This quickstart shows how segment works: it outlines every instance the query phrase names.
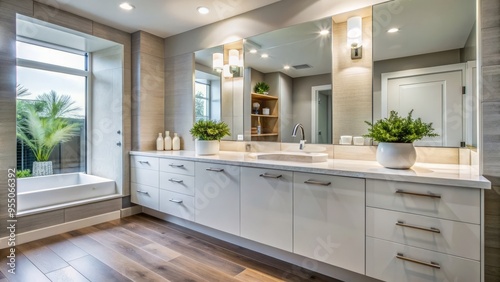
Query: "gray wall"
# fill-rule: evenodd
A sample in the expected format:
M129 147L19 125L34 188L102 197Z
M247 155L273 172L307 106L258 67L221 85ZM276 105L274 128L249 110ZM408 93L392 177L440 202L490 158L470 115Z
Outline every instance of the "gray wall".
M482 69L482 119L480 119L480 125L482 125L482 141L483 147L481 156L482 156L483 173L492 183L492 190L485 190L485 275L486 281L500 281L500 129L499 125L500 121L500 13L500 0L480 0L482 17L480 37Z

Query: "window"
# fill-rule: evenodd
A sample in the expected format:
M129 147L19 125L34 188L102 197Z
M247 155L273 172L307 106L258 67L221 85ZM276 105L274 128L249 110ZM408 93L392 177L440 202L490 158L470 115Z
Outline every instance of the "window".
M206 120L210 119L210 102L211 98L210 91L210 84L198 81L195 81L195 121L202 120Z
M18 170L29 170L32 175L40 175L33 171L33 161L51 161L53 173L86 172L86 157L87 147L86 140L87 86L89 74L88 64L89 54L31 40L21 40L16 42L17 54L17 165Z

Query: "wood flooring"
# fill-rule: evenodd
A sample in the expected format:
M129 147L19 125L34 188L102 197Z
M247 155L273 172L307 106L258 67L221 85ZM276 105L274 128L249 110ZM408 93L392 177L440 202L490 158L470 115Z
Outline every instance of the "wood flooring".
M8 273L7 258L7 249L0 250L0 282L9 281L33 282L54 281L94 281L98 282L119 281L261 281L339 281L334 279L211 237L171 223L166 222L144 214L139 214L46 238L17 246L16 275Z

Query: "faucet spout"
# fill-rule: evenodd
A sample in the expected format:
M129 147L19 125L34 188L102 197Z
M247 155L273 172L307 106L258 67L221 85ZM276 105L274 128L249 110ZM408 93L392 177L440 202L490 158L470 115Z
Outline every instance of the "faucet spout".
M301 137L301 139L299 145L299 149L302 150L304 149L306 140L305 139L305 135L303 126L301 123L297 123L294 127L292 133L292 137L296 137L297 133L297 131L300 127Z

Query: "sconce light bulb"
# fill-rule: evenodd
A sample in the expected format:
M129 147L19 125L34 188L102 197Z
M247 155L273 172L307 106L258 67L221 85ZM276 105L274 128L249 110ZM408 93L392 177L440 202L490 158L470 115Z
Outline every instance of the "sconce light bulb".
M239 55L239 51L235 49L230 49L228 53L229 55L229 59L228 61L230 66L238 66L239 64L240 59Z

